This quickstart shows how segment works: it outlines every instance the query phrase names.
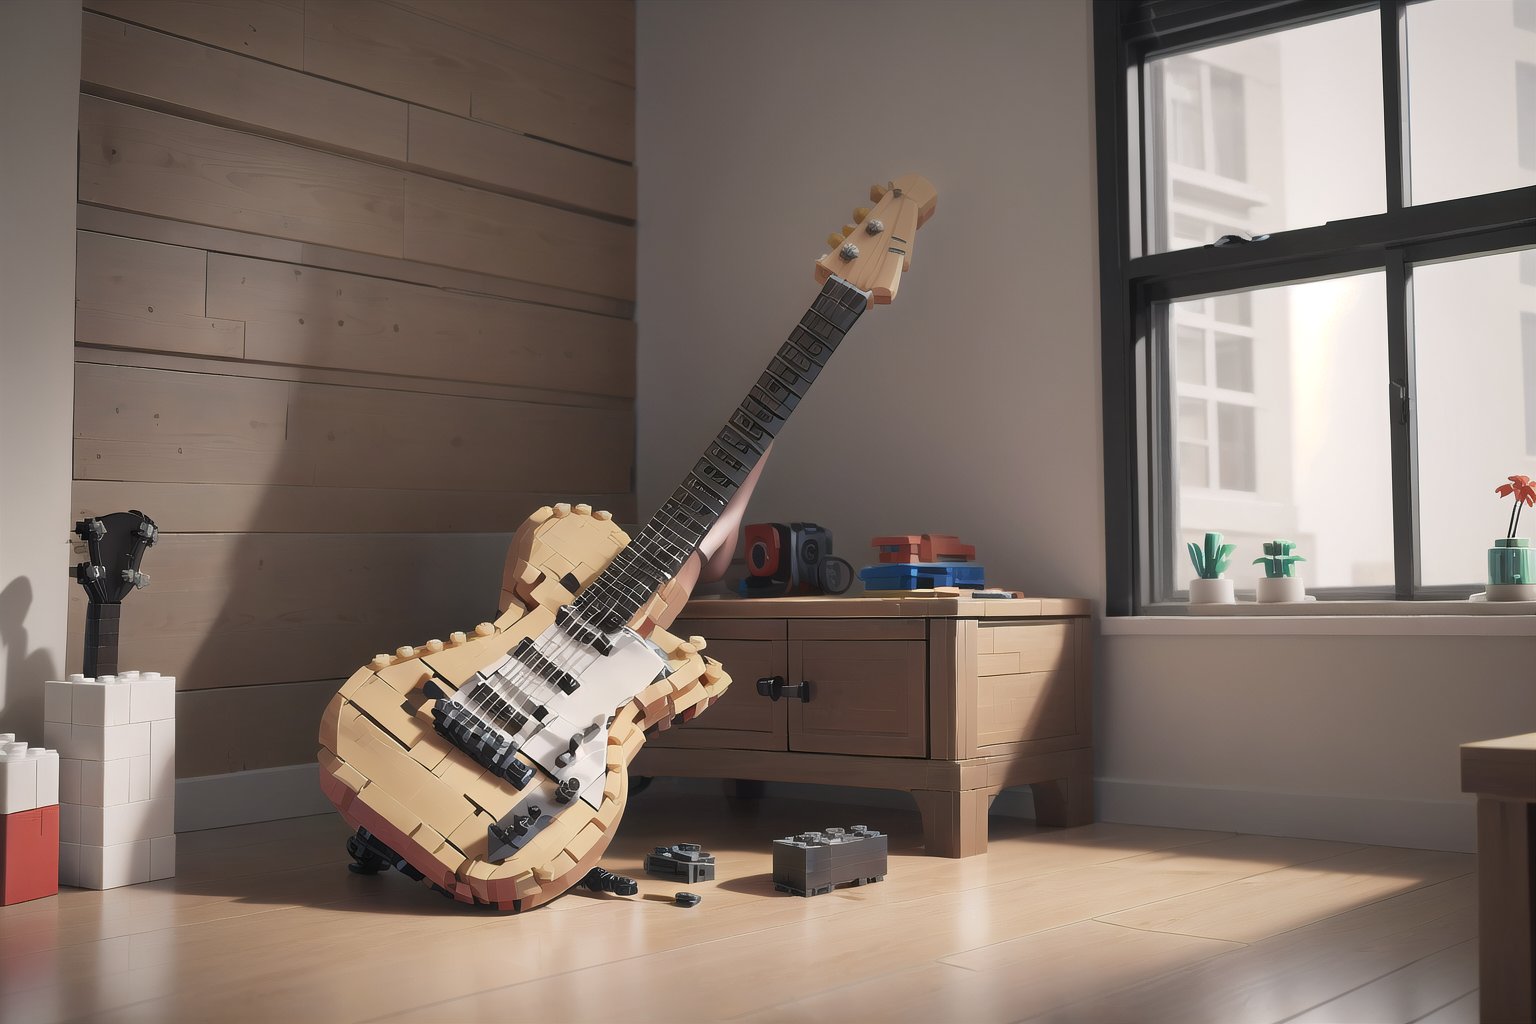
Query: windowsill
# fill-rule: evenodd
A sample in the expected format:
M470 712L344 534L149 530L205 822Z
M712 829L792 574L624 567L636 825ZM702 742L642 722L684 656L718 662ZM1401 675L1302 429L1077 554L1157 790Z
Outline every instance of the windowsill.
M1456 600L1410 602L1384 601L1310 601L1297 604L1258 604L1250 600L1233 605L1167 605L1168 613L1104 618L1099 625L1104 636L1243 636L1247 635L1432 636L1536 636L1536 602L1479 602Z

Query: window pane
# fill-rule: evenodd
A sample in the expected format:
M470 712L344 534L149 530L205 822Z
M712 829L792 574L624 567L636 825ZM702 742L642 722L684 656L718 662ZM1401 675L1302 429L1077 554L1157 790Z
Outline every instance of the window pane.
M1200 385L1206 382L1205 336L1202 330L1180 325L1177 329L1178 346L1176 356L1176 365L1177 379L1182 383Z
M1219 332L1216 337L1216 387L1224 389L1251 393L1253 389L1252 344L1249 338Z
M1394 580L1384 275L1374 274L1252 291L1245 296L1253 325L1251 337L1228 334L1226 368L1219 353L1214 378L1219 390L1176 396L1179 414L1176 519L1164 533L1168 544L1215 529L1239 546L1231 572L1240 587L1249 587L1261 568L1250 564L1268 539L1297 541L1307 587L1390 586ZM1207 462L1215 461L1214 480L1195 482L1187 468L1193 442L1194 402L1199 402ZM1185 303L1172 303L1169 317L1175 331L1189 314ZM1188 565L1177 563L1172 588L1182 587Z
M1414 268L1413 279L1418 431L1421 577L1422 584L1480 584L1486 580L1486 550L1505 530L1512 506L1493 492L1510 475L1536 476L1536 454L1531 449L1533 408L1536 404L1535 316L1536 290L1519 282L1519 253L1510 253ZM1536 519L1520 533L1531 536Z
M1238 293L1229 295L1217 296L1215 300L1215 318L1222 323L1246 326L1251 325L1252 319L1250 297L1248 293Z
M1208 243L1220 234L1241 230L1255 235L1385 211L1382 105L1378 14L1366 12L1147 62L1155 94L1160 89L1161 105L1153 115L1152 136L1162 144L1149 147L1149 179L1160 184L1148 199L1154 252ZM1215 234L1198 238L1190 230L1197 219L1222 227Z
M1536 62L1536 36L1517 27L1510 0L1427 0L1407 6L1407 52L1412 201L1426 203L1536 184L1536 70L1521 72Z

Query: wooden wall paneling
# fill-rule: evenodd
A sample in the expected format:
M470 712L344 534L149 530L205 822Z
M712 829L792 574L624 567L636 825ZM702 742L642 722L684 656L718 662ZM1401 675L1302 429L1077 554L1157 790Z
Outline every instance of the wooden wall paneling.
M86 9L275 63L297 68L303 65L303 0L83 0Z
M630 300L635 296L635 228L412 174L406 182L404 258L446 265Z
M534 487L562 492L615 493L629 489L634 427L629 411L588 409L342 387L81 363L76 366L76 479L310 485L399 489L526 492Z
M244 325L236 320L205 317L206 252L199 250L88 232L77 233L76 341L82 343L239 359L244 353Z
M180 690L345 678L380 652L466 630L493 616L509 534L164 534L143 562L153 584L123 603L120 665L177 675ZM69 649L72 660L83 647L84 593L78 586L72 595Z
M82 96L80 124L80 198L85 201L164 217L391 256L400 256L405 191L403 173L228 129L89 96Z
M406 159L407 113L403 102L264 62L87 12L82 25L82 83L115 98L180 113L194 111L200 120L216 121L318 142L323 148L348 150L401 161Z
M185 533L427 533L498 532L513 529L538 507L559 502L584 502L612 513L623 524L637 519L635 498L631 493L472 490L454 492L450 501L437 491L278 485L76 480L72 488L75 519L130 508L143 508L166 532Z
M632 87L635 83L635 16L633 0L585 0L576 4L565 0L522 0L513 4L500 0L396 0L397 5L499 40L509 45Z
M183 778L296 764L313 760L317 746L316 733L322 711L344 680L336 679L304 682L189 690L179 693L177 701L178 739L176 771Z
M636 217L636 173L633 166L535 139L497 125L486 124L415 105L409 105L409 162L470 184L500 189L632 220Z
M305 70L316 74L457 115L478 117L529 134L629 162L634 158L634 89L513 48L481 33L464 29L376 0L307 0L305 16Z
M443 379L455 379L630 397L634 394L634 322L534 304L462 294L423 286L215 253L208 256L207 303L214 315L245 322L246 354L251 359L302 366L318 366Z
M157 217L82 203L77 208L77 225L81 229L258 258L276 260L478 294L535 302L625 319L632 318L634 302L521 281L460 269L397 259Z
M76 362L201 374L212 373L225 376L407 392L579 408L613 410L633 413L633 403L630 399L591 394L462 381L450 381L367 372L295 366L246 360L224 360L212 362L205 357L162 352L102 348L91 345L79 345L76 351Z

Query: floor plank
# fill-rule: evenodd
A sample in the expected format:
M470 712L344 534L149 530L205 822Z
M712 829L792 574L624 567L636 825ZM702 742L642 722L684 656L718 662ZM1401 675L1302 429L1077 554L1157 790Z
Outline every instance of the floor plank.
M452 904L396 874L362 878L346 872L345 826L331 815L182 835L177 878L104 892L77 891L0 910L0 995L8 1021L443 1021L721 1020L1058 1021L1322 1021L1345 1014L1364 1021L1475 1018L1474 888L1468 858L1325 842L1107 824L1060 830L996 817L987 856L958 860L924 857L916 809L851 807L795 800L732 801L661 783L634 798L604 865L640 880L634 899L573 893L527 915L507 915ZM890 834L890 867L884 882L807 899L776 893L770 879L771 839L809 828L866 823ZM674 905L677 882L643 877L640 862L652 846L697 841L717 857L717 880L689 887L704 897L696 909Z

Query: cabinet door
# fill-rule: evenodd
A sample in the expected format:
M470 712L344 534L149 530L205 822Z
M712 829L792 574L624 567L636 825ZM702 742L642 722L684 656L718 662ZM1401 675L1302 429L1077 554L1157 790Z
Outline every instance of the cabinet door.
M785 750L787 733L784 701L773 702L755 692L758 678L787 675L787 648L784 639L764 640L721 639L709 641L706 654L719 660L732 681L725 694L691 721L652 735L647 740L648 745L663 747Z
M789 682L810 682L810 700L788 702L789 749L813 752L919 757L927 756L926 672L927 644L920 640L796 640L789 642Z
M977 745L982 748L1068 736L1077 731L1079 675L1075 661L1074 624L1068 621L990 623L983 621L977 630Z

